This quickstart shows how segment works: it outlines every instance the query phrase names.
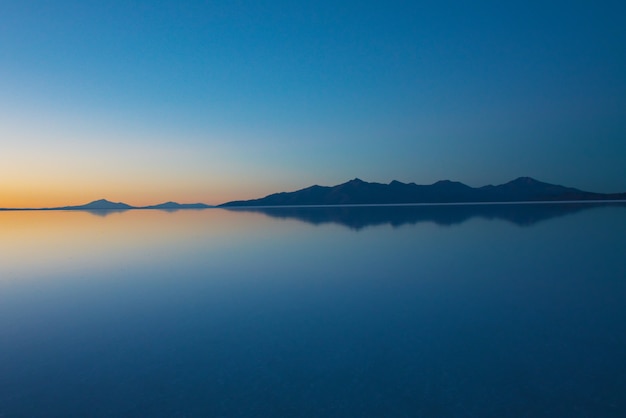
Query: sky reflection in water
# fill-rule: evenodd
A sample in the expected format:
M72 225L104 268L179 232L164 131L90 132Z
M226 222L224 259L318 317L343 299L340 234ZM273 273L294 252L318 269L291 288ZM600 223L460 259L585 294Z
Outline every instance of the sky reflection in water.
M265 212L214 210L173 212L131 211L100 216L78 212L0 212L0 416L13 416L433 416L619 416L625 413L626 371L625 281L626 211L623 205L511 208L445 209L418 208L353 209L314 209Z

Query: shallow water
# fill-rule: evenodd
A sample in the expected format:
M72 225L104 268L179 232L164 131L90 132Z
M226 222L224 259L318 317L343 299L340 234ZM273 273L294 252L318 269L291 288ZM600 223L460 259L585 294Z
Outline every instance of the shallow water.
M338 416L625 416L626 383L626 207L622 205L504 205L236 210L89 212L0 212L0 417L87 416Z

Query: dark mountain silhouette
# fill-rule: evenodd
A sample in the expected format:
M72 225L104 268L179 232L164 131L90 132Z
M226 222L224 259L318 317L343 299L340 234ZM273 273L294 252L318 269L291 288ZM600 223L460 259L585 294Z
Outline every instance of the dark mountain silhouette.
M111 202L105 199L100 199L83 205L75 206L70 206L55 208L51 208L54 210L86 210L90 211L97 210L125 210L134 209L136 208L125 203L119 202Z
M168 210L191 209L201 209L210 208L211 206L202 203L182 204L175 202L168 202L154 205L142 207L142 209L155 209Z
M462 204L379 206L331 206L297 207L290 206L274 207L227 207L228 210L260 213L274 218L287 219L293 219L317 225L332 223L339 224L357 230L370 226L387 224L397 227L406 224L415 224L425 222L430 222L444 226L460 224L472 218L497 219L504 220L523 227L530 226L545 220L563 216L585 210L611 206L626 208L626 202L602 203L593 202L571 203L551 202L549 203L536 203Z
M521 177L508 183L496 186L490 185L477 188L473 188L462 183L447 180L439 181L431 185L418 185L414 183L403 183L395 180L388 184L366 182L357 178L342 184L330 187L316 185L296 191L272 194L260 199L228 202L220 206L227 207L244 206L288 206L333 205L388 204L447 203L561 201L594 200L626 200L626 193L605 194L582 191L578 189L545 183L528 177Z

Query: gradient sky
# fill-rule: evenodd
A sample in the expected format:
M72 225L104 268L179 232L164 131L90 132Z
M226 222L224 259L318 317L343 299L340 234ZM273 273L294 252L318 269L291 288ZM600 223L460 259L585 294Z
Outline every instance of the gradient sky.
M48 206L83 203L100 198L140 205L170 200L218 204L228 200L260 197L272 192L294 190L314 184L335 185L355 177L378 182L400 181L427 184L446 178L475 186L504 183L520 175L599 192L626 192L626 4L622 1L310 1L38 1L0 1L0 207Z

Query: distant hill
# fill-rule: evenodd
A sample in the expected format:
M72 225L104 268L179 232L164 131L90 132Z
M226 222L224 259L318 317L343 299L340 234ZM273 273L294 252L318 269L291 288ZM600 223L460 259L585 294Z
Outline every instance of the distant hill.
M191 209L202 209L208 208L212 207L203 203L182 204L175 202L168 202L150 206L142 207L142 209L155 209L168 210Z
M111 202L105 199L100 199L83 205L75 206L69 206L56 208L52 208L52 210L90 210L125 210L134 209L136 208L125 203L119 202Z
M337 205L380 204L450 203L491 202L567 201L588 200L626 200L626 193L607 194L588 192L573 188L550 184L527 177L520 177L510 182L496 186L490 185L477 188L473 188L462 183L447 180L439 181L431 185L418 185L414 183L403 183L395 180L388 184L366 182L357 178L342 184L330 187L316 185L296 191L272 194L260 199L228 202L219 206L226 207L276 206Z

